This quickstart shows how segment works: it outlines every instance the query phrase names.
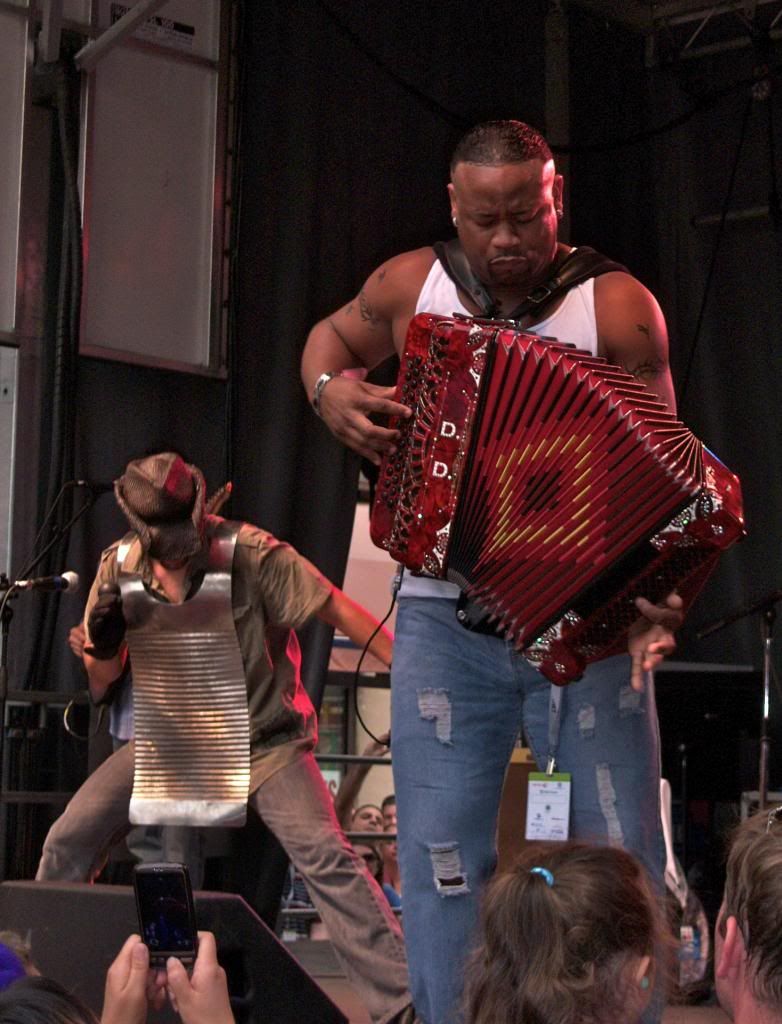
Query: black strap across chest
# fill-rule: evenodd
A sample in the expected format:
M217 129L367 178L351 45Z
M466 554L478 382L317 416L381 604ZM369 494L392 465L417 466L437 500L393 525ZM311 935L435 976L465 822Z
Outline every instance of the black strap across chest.
M627 268L609 259L588 246L579 246L554 265L552 276L534 289L509 315L500 317L505 320L520 320L534 311L536 320L542 319L540 314L552 303L573 287L592 277L614 271L627 272ZM446 242L436 242L433 248L448 277L478 305L482 317L498 318L497 305L473 272L457 237Z

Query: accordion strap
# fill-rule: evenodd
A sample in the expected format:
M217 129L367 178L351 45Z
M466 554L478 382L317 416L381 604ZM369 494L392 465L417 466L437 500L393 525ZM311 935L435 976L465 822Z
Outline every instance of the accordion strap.
M613 271L627 272L627 268L609 259L588 246L581 246L573 250L555 265L553 274L548 280L534 289L509 315L501 318L508 320L518 320L532 312L539 314L552 302L562 296L571 288L582 283L589 278ZM489 318L497 318L496 304L483 285L474 274L458 239L452 239L447 242L436 242L433 248L446 273L478 306L482 315Z

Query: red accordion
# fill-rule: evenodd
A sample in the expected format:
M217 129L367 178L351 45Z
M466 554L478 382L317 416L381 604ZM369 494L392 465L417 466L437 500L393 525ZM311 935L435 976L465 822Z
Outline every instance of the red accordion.
M632 599L639 595L658 602L675 588L689 606L724 549L744 534L740 482L643 385L621 368L566 344L521 332L509 323L419 314L409 327L395 398L413 409L413 417L391 423L402 433L396 454L384 458L371 520L372 540L411 570L454 582L488 614L490 621L552 681L561 685L579 678L588 662L626 649L626 629L639 616Z

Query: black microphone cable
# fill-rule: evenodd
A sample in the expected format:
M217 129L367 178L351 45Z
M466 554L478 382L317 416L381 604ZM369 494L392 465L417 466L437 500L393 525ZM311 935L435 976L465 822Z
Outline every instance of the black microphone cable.
M392 594L391 603L384 617L378 624L366 642L359 658L353 677L353 702L356 719L367 734L375 743L382 745L382 741L369 728L361 714L358 701L358 691L361 668L365 658L373 641L392 614L397 601L397 597L402 581L404 573L404 566L399 562L392 583Z

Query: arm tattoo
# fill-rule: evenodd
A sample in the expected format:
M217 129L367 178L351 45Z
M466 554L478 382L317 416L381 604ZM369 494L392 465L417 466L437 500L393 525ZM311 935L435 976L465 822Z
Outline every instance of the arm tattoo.
M649 380L656 379L662 376L666 368L666 362L661 358L657 356L651 356L646 359L642 360L635 364L625 363L624 368L635 377L640 380Z
M359 306L361 319L368 323L370 327L376 327L380 322L380 318L375 314L366 297L364 290L362 289L359 294Z
M637 364L625 363L625 369L639 380L650 380L658 378L663 374L666 368L666 362L659 356L651 355L646 358L641 360ZM649 326L642 323L636 323L637 330L651 340L651 335Z

